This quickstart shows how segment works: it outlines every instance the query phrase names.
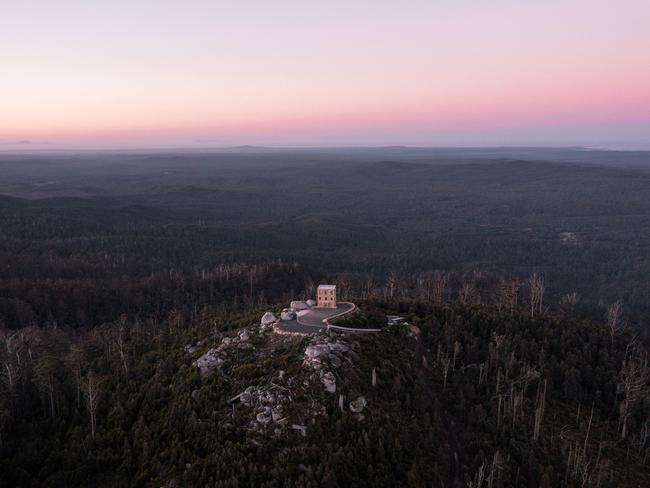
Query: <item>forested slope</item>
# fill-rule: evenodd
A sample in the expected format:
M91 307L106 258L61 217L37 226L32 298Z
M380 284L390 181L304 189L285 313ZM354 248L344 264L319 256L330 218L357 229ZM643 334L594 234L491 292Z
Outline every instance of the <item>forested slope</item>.
M612 336L604 325L576 319L566 314L531 317L527 310L501 311L489 306L431 305L415 300L391 302L376 301L360 303L362 311L401 313L411 321L411 326L390 327L378 334L308 338L280 336L252 325L261 309L245 313L208 313L190 327L182 316L172 316L160 323L130 323L127 319L78 335L50 328L3 335L2 361L14 366L17 378L10 390L3 382L1 472L5 486L599 486L647 486L650 479L647 463L649 410L647 346L626 332ZM209 374L201 374L193 363L206 352L221 347L226 361ZM307 361L306 347L336 343L336 361L330 356L319 364ZM321 378L324 368L334 375L337 391L328 393ZM362 397L368 402L359 414L350 403ZM21 358L20 364L6 354L8 346Z

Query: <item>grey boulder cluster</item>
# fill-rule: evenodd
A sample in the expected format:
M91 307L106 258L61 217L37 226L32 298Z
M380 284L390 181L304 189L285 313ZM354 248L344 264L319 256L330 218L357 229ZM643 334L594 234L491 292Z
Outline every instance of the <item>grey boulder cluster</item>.
M231 354L237 350L244 350L253 349L254 347L250 342L250 335L248 331L243 330L236 336L223 338L219 346L208 350L208 351L193 362L193 365L198 368L202 379L213 373L216 369L221 369L228 359Z
M291 321L296 320L298 315L297 312L308 310L316 306L316 301L311 299L304 301L291 301L289 307L282 310L279 316L268 310L262 317L260 321L260 328L264 331L272 329L274 325L281 321Z
M306 347L304 354L303 365L314 371L314 376L318 377L326 392L331 393L335 393L337 388L335 374L330 370L339 368L344 360L351 352L350 348L346 345L340 342L328 342L327 339L318 339Z
M294 378L286 377L283 371L279 371L278 375L269 384L248 387L241 393L230 400L230 404L238 400L243 407L251 410L251 418L248 424L249 432L261 435L270 435L280 436L289 429L297 430L304 436L307 431L307 425L315 423L317 417L326 416L326 408L320 403L314 399L308 403L294 404L296 391L302 397L308 390L305 386L295 382Z
M263 331L270 330L273 326L276 323L280 320L275 314L269 311L264 314L261 319L260 323L260 327Z
M360 396L355 400L351 401L349 405L350 411L354 413L361 413L367 405L367 401L364 396Z
M290 393L275 386L271 385L269 388L250 386L243 392L238 397L241 404L254 410L254 418L250 423L249 427L253 430L257 431L264 429L273 425L275 433L279 435L286 427L288 422L288 418L285 405L291 402Z
M288 321L295 320L297 317L296 311L290 308L286 308L282 310L281 315L280 317L282 321Z
M336 393L337 389L337 384L336 377L333 371L338 369L342 366L344 361L353 364L353 360L359 358L350 345L338 340L333 340L327 336L321 336L310 343L305 349L303 359L303 366L312 370L313 372L310 378L312 382L320 381L325 391L330 394ZM368 403L364 396L361 396L349 402L349 409L356 420L361 421L366 417L362 414ZM339 394L339 404L342 411L344 408L344 396Z
M290 308L296 311L306 310L310 308L310 306L304 301L294 301L290 302Z
M349 405L350 412L354 413L355 420L362 421L365 417L362 412L363 412L368 403L364 396L359 396L357 399L350 402Z

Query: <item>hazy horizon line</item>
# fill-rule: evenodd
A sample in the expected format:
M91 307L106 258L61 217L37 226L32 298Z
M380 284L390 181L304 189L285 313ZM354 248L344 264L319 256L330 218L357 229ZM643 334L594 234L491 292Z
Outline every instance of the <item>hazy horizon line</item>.
M631 145L564 145L514 144L510 145L504 144L492 145L488 144L480 145L406 145L402 144L382 145L272 145L241 144L243 145L205 146L198 147L189 145L167 146L137 146L93 147L75 146L46 148L40 147L22 147L0 148L0 154L23 154L36 153L40 154L55 153L119 153L142 152L192 152L196 153L205 152L260 150L268 151L281 150L386 150L395 149L418 150L552 150L573 150L627 152L650 152L650 144Z

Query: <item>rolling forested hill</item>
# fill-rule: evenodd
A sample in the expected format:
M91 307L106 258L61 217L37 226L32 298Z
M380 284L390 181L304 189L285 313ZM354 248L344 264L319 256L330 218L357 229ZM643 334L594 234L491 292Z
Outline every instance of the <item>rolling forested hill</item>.
M392 326L377 334L342 336L324 334L313 338L282 336L258 329L254 312L205 314L191 324L178 313L159 323L130 323L126 318L77 336L52 329L27 329L14 336L13 349L27 355L15 369L21 377L4 402L0 466L6 486L539 486L642 487L650 478L647 461L650 418L648 346L626 333L612 337L604 326L565 315L545 315L532 318L525 312L449 304L440 307L415 301L388 302L373 300L361 303L360 321L387 313L402 313L412 325ZM218 368L201 375L194 362L215 347L224 359ZM331 350L315 362L311 353L325 345ZM335 392L324 388L324 370L335 383Z

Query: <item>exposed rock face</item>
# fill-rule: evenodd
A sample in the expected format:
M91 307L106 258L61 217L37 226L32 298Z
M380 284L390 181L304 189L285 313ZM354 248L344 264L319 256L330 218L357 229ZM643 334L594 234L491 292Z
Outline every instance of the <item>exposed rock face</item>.
M257 434L270 433L280 435L285 432L289 425L289 418L296 418L295 411L293 415L289 412L293 397L290 388L272 384L268 386L258 387L251 386L230 401L238 399L244 407L251 408L253 417L249 424L249 429ZM299 411L299 420L313 420L315 417L325 415L325 409L317 402L313 402Z
M336 377L331 370L341 367L344 358L349 361L348 356L352 354L351 349L345 344L341 342L330 342L331 339L322 337L313 341L304 351L304 356L303 365L313 370L319 374L312 374L312 381L320 381L323 386L325 391L332 394L336 392Z
M267 407L266 409L256 415L256 421L264 426L265 426L272 422L271 409Z
M350 350L346 345L336 342L331 343L327 342L322 342L309 345L305 350L304 364L318 370L325 362L335 368L341 366L341 356L349 352Z
M290 308L291 308L297 311L301 310L305 310L309 308L308 304L306 302L302 301L291 301L290 304Z
M329 372L327 372L322 375L321 380L325 389L328 393L335 393L336 391L336 379L333 373Z
M311 308L311 307L315 307L317 303L316 302L316 301L312 299L309 299L305 302L307 306Z
M294 320L298 317L294 310L290 309L284 309L281 313L281 320L283 321L287 321Z
M265 334L254 327L230 332L194 362L203 379L216 372L221 375L223 380L236 388L223 410L224 425L230 425L229 429L242 428L248 443L263 446L261 439L269 437L281 438L307 436L307 426L313 425L327 415L326 401L337 401L332 395L338 394L345 387L341 382L347 371L348 364L354 364L355 350L360 344L347 338L332 334L320 333L294 343L304 345L296 357L292 352L290 361L303 364L298 370L294 362L290 370L280 369L276 371L256 370L254 376L249 375L250 371L242 367L260 364L279 350L285 352L286 342L282 337ZM192 393L194 401L201 401L203 391L208 391L212 386L207 383ZM194 357L209 348L208 341L214 341L214 336L199 344ZM271 320L279 320L276 315L269 313L260 323L271 324ZM364 415L353 412L355 420L360 421ZM351 396L344 404L341 399L340 408L344 410ZM362 411L365 405L361 405L357 410ZM286 313L296 313L285 308Z
M366 400L362 395L355 400L351 401L349 405L350 411L354 413L361 413L367 405L367 401Z
M271 414L273 422L278 423L282 423L282 422L285 418L285 414L284 409L282 405L280 405L273 409L272 408Z
M273 313L269 311L265 313L262 317L260 322L262 326L271 326L275 323L279 321L278 317Z
M212 348L193 362L193 365L198 368L201 375L204 378L210 375L214 370L219 369L227 362L229 355L237 349L244 350L254 349L254 347L250 342L250 334L247 330L243 330L236 337L224 337L220 345L216 348Z
M314 344L316 345L311 345L306 348L304 353L305 355L305 362L312 363L317 362L321 362L321 358L327 354L328 354L330 349L328 344Z
M206 377L214 370L220 367L224 364L225 360L220 355L218 349L212 348L203 355L196 360L193 364L198 368L200 373L202 377Z

